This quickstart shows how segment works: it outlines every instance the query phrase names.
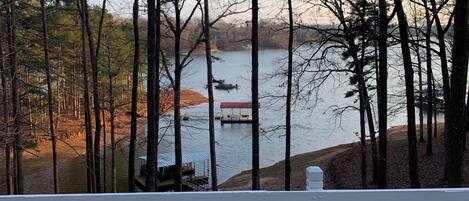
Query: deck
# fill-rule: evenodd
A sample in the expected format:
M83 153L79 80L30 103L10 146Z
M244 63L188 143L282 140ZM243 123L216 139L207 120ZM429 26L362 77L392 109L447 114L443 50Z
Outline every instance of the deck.
M208 184L208 177L206 176L196 176L186 179L185 178L182 182L183 191L204 191L208 189L204 186ZM160 192L166 192L171 191L175 188L175 184L174 180L166 180L168 181L159 182L157 188L159 193ZM139 175L135 177L135 182L138 188L142 189L141 190L145 189L145 182L146 180L144 176Z

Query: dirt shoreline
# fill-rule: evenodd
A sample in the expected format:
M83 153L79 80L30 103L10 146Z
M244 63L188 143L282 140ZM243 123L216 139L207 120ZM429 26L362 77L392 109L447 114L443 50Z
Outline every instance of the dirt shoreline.
M343 144L307 153L296 155L291 158L291 166L292 170L291 181L292 190L305 190L306 181L305 176L305 168L311 166L318 166L323 169L325 177L324 185L326 189L362 189L360 175L360 144L356 142L354 143ZM408 148L406 130L406 126L396 126L388 129L388 188L407 188L410 186L408 172ZM443 126L440 122L438 126L437 138L433 138L433 155L427 156L425 152L426 143L418 143L419 168L420 172L420 180L422 187L430 188L437 187L443 187L446 185L441 181L443 169L444 155L443 137L442 136ZM261 183L262 190L283 190L284 182L284 161L282 160L271 166L260 169ZM221 190L249 190L251 187L251 170L246 170L230 178L219 186ZM371 150L368 142L367 148L368 174L368 188L376 188L371 179L372 175ZM465 152L465 165L464 169L469 169L469 152ZM465 174L465 184L469 186L469 175ZM426 126L424 126L424 134L426 140ZM419 126L417 126L417 135L419 135Z
M34 149L29 149L24 152L24 157L25 193L53 193L52 181L51 152L51 142L48 140L41 140ZM61 122L58 132L63 138L59 139L57 145L59 172L63 163L64 164L69 160L75 160L84 157L86 150L85 143L84 124L83 119L71 119ZM130 135L130 119L129 112L125 111L120 111L116 116L115 122L116 126L115 132L116 142ZM182 89L181 94L181 106L186 107L198 105L207 102L207 98L195 91L188 89ZM160 105L162 111L166 113L172 111L173 99L173 95L172 91L164 91L161 96ZM145 102L140 102L138 109L138 134L142 135L142 130L146 124L146 107ZM0 171L0 194L5 193L4 163L2 159ZM110 145L110 141L109 116L107 116L106 125L106 131L107 145ZM3 150L0 151L3 156Z

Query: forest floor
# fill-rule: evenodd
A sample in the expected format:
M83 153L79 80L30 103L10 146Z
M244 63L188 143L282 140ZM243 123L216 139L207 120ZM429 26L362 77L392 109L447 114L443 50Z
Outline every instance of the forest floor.
M25 193L49 193L53 192L52 173L52 153L50 140L41 140L33 149L27 149L24 153L24 169ZM61 121L57 133L61 137L58 141L57 145L59 172L62 164L69 160L83 160L86 151L85 142L85 138L84 123L83 119L70 118ZM128 138L130 134L130 111L122 109L117 112L115 120L115 135L117 143ZM197 105L207 102L207 98L197 92L187 89L183 89L181 95L181 107L187 107ZM173 104L173 95L172 91L162 92L160 104L162 112L170 112ZM142 130L145 126L146 122L146 102L140 102L138 106L138 135L143 135ZM4 161L2 157L0 165L0 194L5 193L5 177ZM106 128L106 134L108 149L110 144L110 128L109 115L107 115ZM1 154L4 155L2 148ZM104 142L101 138L101 144ZM126 106L125 108L131 108Z
M325 178L324 185L326 189L358 189L362 188L361 182L360 165L361 160L360 145L357 141L357 143L344 144L308 153L298 155L291 157L291 186L293 190L304 190L306 184L305 169L310 166L319 166L323 169ZM388 171L387 175L388 183L388 188L410 188L408 165L408 154L407 131L406 126L397 126L388 129ZM426 155L426 143L418 143L418 151L419 175L421 186L426 188L445 187L445 182L441 180L443 176L444 159L443 124L438 124L438 130L437 137L433 139L433 155ZM265 190L282 190L284 187L284 161L280 161L272 166L261 168L260 174L261 180L261 188ZM219 186L224 190L249 190L251 187L251 171L245 171L232 177ZM368 164L367 172L369 184L367 188L376 188L372 181L372 173L371 150L368 142L367 158ZM465 151L464 170L469 169L469 151ZM465 174L465 185L469 185L469 174ZM417 135L419 135L419 127L417 124ZM426 126L424 126L424 134L426 137Z

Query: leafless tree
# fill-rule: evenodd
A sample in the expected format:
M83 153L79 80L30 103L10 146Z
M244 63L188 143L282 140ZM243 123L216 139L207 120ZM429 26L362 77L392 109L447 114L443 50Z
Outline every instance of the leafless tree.
M469 43L469 2L462 0L456 0L454 12L454 43L452 49L452 61L451 88L449 101L448 105L450 105L448 112L447 133L447 149L446 153L447 161L446 160L447 166L448 186L453 187L461 187L463 179L462 175L463 153L463 142L465 139L465 119L466 115L464 113L465 104L465 100L467 80L467 74L469 51L468 47Z
M146 184L145 192L157 191L157 166L158 146L159 110L159 99L160 95L159 90L159 63L160 41L161 34L160 31L161 0L157 0L155 6L155 0L147 0L148 12L148 22L147 43L148 71L147 94L148 123L147 144Z
M290 160L291 150L291 116L292 94L292 87L293 65L293 54L294 26L293 13L292 0L288 0L288 5L289 27L289 31L288 54L288 65L287 80L286 115L286 133L285 168L285 190L288 191L290 190L291 176L291 164Z
M137 118L138 88L139 82L138 80L140 56L140 46L138 24L138 18L139 4L138 0L134 0L133 7L133 12L132 16L133 22L134 49L133 61L132 82L132 90L131 113L131 132L129 145L128 170L128 190L131 192L135 192L135 155L137 132ZM150 84L148 88L152 88Z
M15 139L14 153L15 163L15 188L17 194L23 194L24 190L23 160L23 138L21 128L21 122L22 117L20 100L19 93L19 88L18 86L19 82L18 67L17 62L16 31L16 0L11 0L9 5L7 17L7 29L8 33L7 35L8 49L10 69L10 73L12 108L13 124L13 128Z
M55 124L54 123L53 100L53 93L51 83L51 77L49 59L49 48L48 35L47 18L47 14L45 6L45 0L40 1L41 6L42 24L42 35L44 54L44 62L46 77L48 100L47 99L48 105L49 128L52 144L53 178L54 192L55 194L59 193L58 181L57 158L56 142L57 142L56 136L54 128Z
M389 21L387 13L388 8L386 0L378 0L379 14L379 24L378 26L379 32L377 40L378 42L378 50L379 54L377 87L378 113L378 121L379 129L378 127L379 137L378 174L377 180L378 188L382 189L387 187L387 126L388 104L388 88L387 84L388 78L388 60L387 62L388 54L387 47L388 31L388 27Z
M2 94L2 110L3 126L2 131L3 133L5 161L6 193L10 195L14 193L13 190L13 180L11 170L11 146L9 128L9 112L8 110L9 106L7 99L8 99L7 78L8 77L5 60L4 59L4 48L3 50L4 37L5 37L3 33L7 31L4 28L4 23L5 22L1 21L2 27L0 30L0 63Z
M85 17L85 22L88 39L88 44L90 59L92 70L93 101L95 129L94 138L94 161L95 165L94 169L95 173L94 174L96 182L96 192L101 192L101 159L100 150L101 128L101 112L99 93L98 68L98 63L100 48L103 23L104 18L104 14L106 7L106 1L108 0L103 0L102 10L98 30L96 48L95 47L93 32L90 25L89 21L88 6L87 0L82 0L84 8L83 9L83 14Z
M83 98L84 106L83 104L85 120L86 144L86 151L87 185L87 192L90 193L95 192L96 181L93 158L94 154L92 136L91 113L89 91L88 67L87 62L86 39L87 28L86 25L86 17L84 14L85 2L82 0L77 0L78 11L80 15L81 23L81 46L82 56L81 54L82 61L83 85Z
M258 70L259 66L258 51L259 47L258 38L258 11L259 9L258 0L252 0L252 18L251 22L252 28L251 42L252 50L252 76L251 80L252 118L252 176L252 190L260 190L260 182L259 159L259 108L258 101L259 103L258 90Z
M210 151L211 179L212 191L217 191L218 189L217 163L216 156L216 150L215 127L214 100L213 87L212 59L211 48L210 22L210 15L209 2L208 0L204 0L203 11L204 16L203 17L204 34L205 44L205 53L207 64L207 84L209 107L209 137Z
M409 44L408 22L405 13L401 0L395 0L394 2L399 24L399 28L400 42L402 53L405 74L405 78L407 107L407 129L409 152L409 170L411 185L411 187L416 188L420 187L418 172L418 162L416 129L415 114L415 109L414 102L415 104L414 84L412 62Z

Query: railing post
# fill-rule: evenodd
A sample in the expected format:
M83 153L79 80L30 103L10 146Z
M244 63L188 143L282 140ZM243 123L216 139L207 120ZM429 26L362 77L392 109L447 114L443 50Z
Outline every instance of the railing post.
M306 169L306 190L309 191L322 191L323 189L323 172L321 168L317 166L311 166L307 168Z

